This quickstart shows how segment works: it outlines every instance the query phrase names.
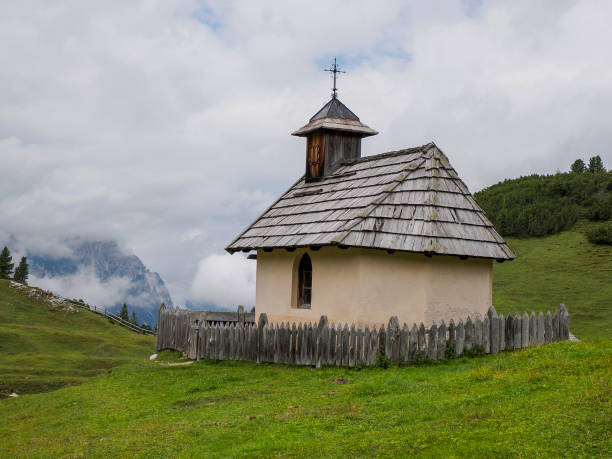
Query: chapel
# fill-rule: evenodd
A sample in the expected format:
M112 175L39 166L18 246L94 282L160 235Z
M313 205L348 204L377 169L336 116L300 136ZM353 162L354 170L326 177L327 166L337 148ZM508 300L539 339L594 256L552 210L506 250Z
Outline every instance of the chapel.
M433 143L369 156L361 156L361 139L378 134L338 99L334 81L332 97L306 124L291 134L306 139L305 173L262 214L225 248L229 253L256 251L256 286L256 314L266 313L270 323L315 321L325 314L330 322L365 324L385 324L391 316L397 316L401 322L430 324L484 315L492 304L492 263L514 259L515 255L487 218L440 148Z

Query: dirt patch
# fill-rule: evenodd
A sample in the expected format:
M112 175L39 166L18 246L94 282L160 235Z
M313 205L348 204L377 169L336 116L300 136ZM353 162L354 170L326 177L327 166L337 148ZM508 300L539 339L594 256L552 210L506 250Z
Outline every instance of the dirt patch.
M332 380L332 384L346 384L349 382L343 378L338 378L333 381Z
M189 360L191 361L179 362L158 362L159 365L164 366L182 366L189 365L194 363L194 360Z

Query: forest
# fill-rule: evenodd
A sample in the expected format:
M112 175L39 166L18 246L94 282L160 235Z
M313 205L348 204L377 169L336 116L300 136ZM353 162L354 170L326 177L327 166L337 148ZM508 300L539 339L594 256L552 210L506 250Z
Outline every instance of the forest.
M590 158L588 166L580 158L573 163L569 172L561 172L551 175L531 175L513 179L508 179L475 193L475 198L502 236L527 237L554 234L570 228L581 218L603 223L596 228L600 235L609 233L612 215L612 171L606 171L600 156ZM597 243L611 243L600 237Z

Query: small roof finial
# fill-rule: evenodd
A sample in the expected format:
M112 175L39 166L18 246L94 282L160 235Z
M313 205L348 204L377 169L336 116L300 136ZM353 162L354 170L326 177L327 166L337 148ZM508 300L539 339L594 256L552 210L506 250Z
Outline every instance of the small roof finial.
M340 73L347 73L344 71L339 69L337 65L336 58L335 56L334 58L334 62L332 67L328 69L323 70L329 72L333 73L333 81L332 98L335 99L337 98L337 89L336 84L337 74Z

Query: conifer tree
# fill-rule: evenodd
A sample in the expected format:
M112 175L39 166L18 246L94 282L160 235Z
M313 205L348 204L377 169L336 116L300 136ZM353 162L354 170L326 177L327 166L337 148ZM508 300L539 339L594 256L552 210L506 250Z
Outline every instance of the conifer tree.
M6 245L0 253L0 279L10 279L13 272L14 263L12 263L12 257L8 248L7 249Z
M13 279L17 282L27 285L27 281L29 274L29 267L27 263L27 257L22 257L20 262L18 266L15 270Z
M132 311L131 317L130 320L131 323L137 326L139 325L138 322L137 317L135 311Z
M576 173L584 173L586 168L586 166L583 160L581 159L577 159L572 163L571 168L571 172Z
M590 158L589 162L588 171L592 173L606 172L605 171L605 167L604 169L602 158L598 155L595 156Z
M124 303L122 307L120 312L119 317L124 320L127 321L129 320L129 316L128 309L126 303Z

